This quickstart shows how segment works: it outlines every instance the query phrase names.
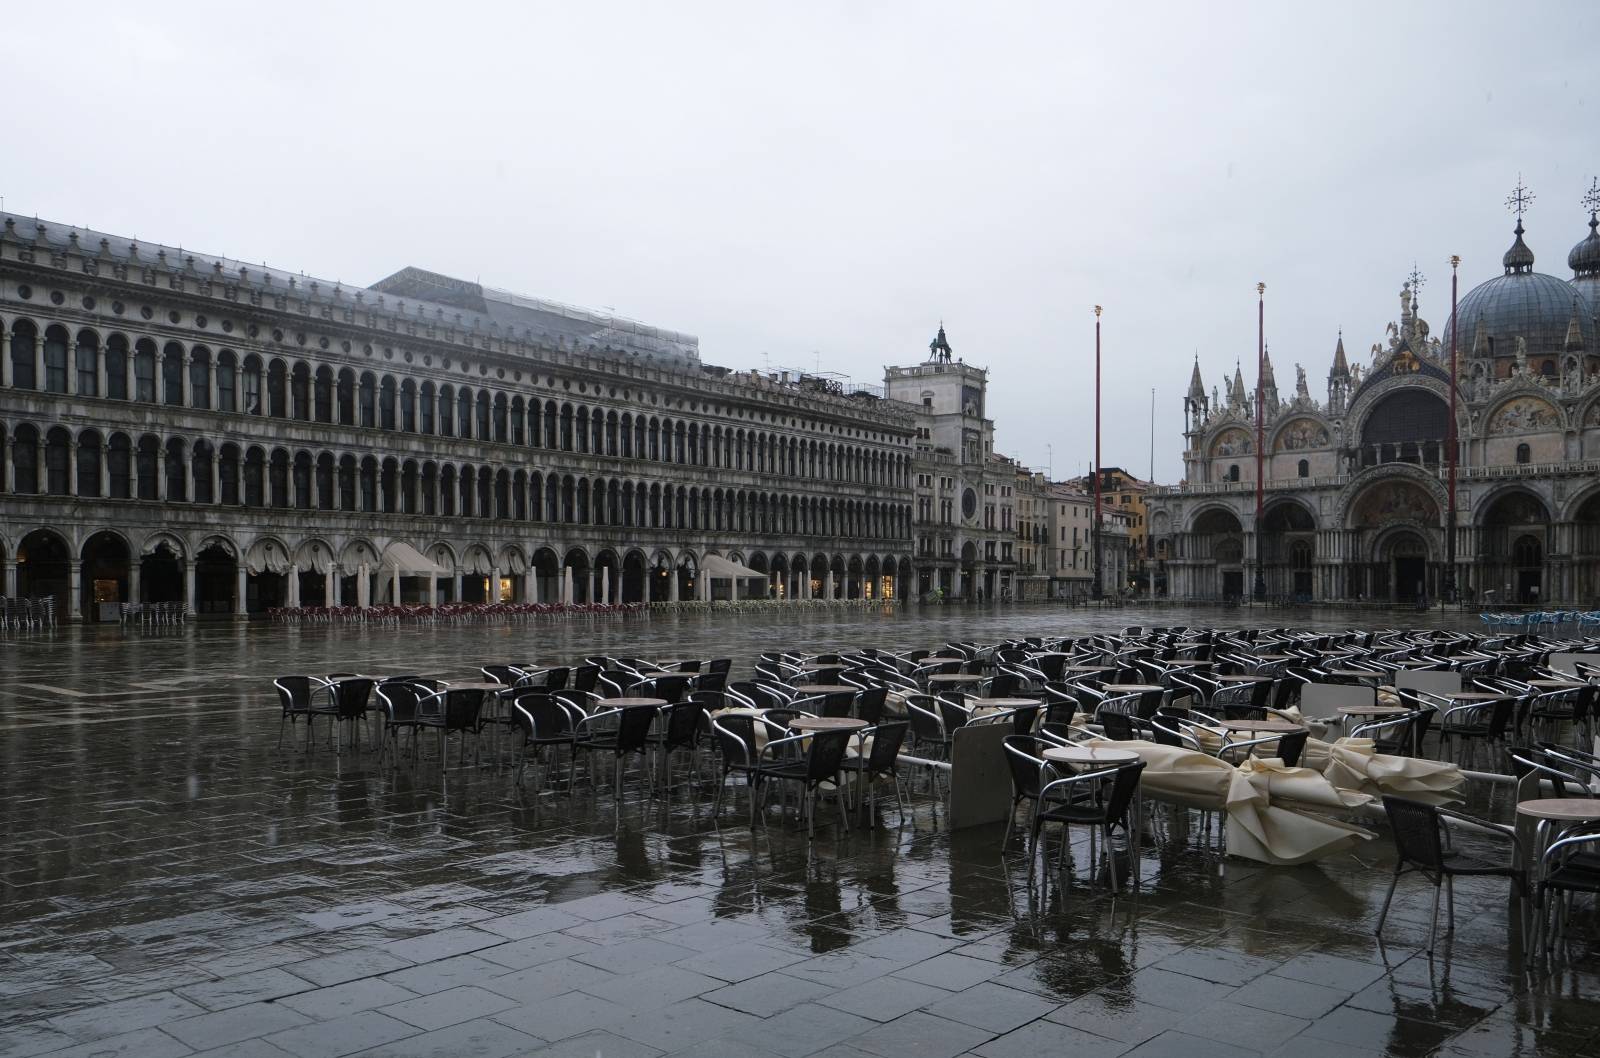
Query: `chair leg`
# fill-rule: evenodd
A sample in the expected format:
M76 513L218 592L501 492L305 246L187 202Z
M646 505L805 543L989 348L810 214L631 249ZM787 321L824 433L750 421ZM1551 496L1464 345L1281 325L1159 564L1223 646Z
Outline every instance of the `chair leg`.
M1385 923L1401 872L1398 868L1394 873L1391 880L1375 931L1376 934L1381 934Z
M1430 934L1427 949L1428 953L1433 954L1437 930L1437 914L1439 903L1440 891L1443 887L1442 878L1435 881L1434 892L1430 922Z
M1446 891L1447 909L1447 933L1453 934L1454 928L1453 875L1444 875L1444 886Z

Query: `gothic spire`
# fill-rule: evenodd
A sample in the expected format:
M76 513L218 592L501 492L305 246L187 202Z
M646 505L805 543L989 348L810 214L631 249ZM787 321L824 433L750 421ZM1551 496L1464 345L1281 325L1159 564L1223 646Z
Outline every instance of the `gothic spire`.
M1330 372L1330 378L1336 378L1349 379L1350 372L1342 337L1342 330L1338 337L1332 368Z
M1196 354L1192 370L1188 394L1191 399L1204 402L1205 396L1205 390L1202 380L1197 354Z

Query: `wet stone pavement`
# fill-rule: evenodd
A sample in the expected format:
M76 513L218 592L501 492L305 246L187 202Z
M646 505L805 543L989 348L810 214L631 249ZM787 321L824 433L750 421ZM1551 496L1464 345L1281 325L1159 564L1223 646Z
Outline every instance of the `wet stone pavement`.
M904 824L891 806L846 834L823 812L813 847L792 821L747 827L743 789L712 819L710 786L651 803L634 781L619 808L608 790L519 794L506 767L411 764L379 767L372 754L277 746L278 710L269 679L284 672L419 670L466 676L481 662L531 657L557 662L591 651L734 656L740 673L759 649L867 643L902 646L1137 624L1138 612L999 610L914 616L671 618L609 623L386 630L209 626L165 633L77 630L0 640L0 1056L287 1056L730 1055L844 1058L1168 1055L1421 1056L1592 1055L1600 1016L1600 961L1584 952L1551 973L1524 972L1503 880L1457 882L1456 932L1425 954L1430 887L1403 882L1382 946L1372 933L1392 863L1386 836L1313 866L1274 869L1222 858L1194 816L1161 817L1165 836L1144 841L1136 895L1113 898L1079 843L1064 883L1030 893L1020 842L1003 855L1000 826L950 832L920 782ZM1151 623L1349 625L1351 616L1162 612ZM1506 796L1476 809L1507 815Z

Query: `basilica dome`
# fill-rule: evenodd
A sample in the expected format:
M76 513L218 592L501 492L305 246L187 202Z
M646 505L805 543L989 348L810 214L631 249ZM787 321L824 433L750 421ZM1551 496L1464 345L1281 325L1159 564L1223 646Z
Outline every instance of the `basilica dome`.
M1575 274L1571 284L1587 301L1590 313L1600 312L1600 222L1592 212L1589 222L1590 233L1572 249L1568 257L1568 263ZM1590 347L1590 353L1600 352Z
M1574 317L1585 349L1596 350L1594 312L1586 294L1565 280L1533 271L1534 255L1523 239L1524 230L1519 218L1515 241L1503 258L1504 274L1481 284L1462 297L1456 311L1461 327L1457 348L1461 357L1508 358L1517 354L1517 338L1523 339L1530 362L1559 357L1565 351ZM1442 347L1450 349L1451 327L1447 325Z

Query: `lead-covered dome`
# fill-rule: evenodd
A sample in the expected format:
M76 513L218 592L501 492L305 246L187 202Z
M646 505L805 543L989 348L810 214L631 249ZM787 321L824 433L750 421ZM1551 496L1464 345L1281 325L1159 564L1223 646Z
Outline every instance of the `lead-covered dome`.
M1590 233L1569 252L1568 263L1575 274L1571 284L1586 300L1591 313L1600 312L1600 223L1592 211L1589 222Z
M1519 217L1514 242L1503 258L1504 274L1474 287L1460 300L1456 315L1461 328L1457 349L1461 357L1511 357L1517 352L1517 338L1523 339L1529 359L1557 358L1568 349L1570 329L1575 321L1585 349L1596 350L1595 320L1588 294L1563 279L1533 271L1534 255L1523 239L1524 230ZM1446 350L1450 348L1452 326L1447 325L1442 343Z

